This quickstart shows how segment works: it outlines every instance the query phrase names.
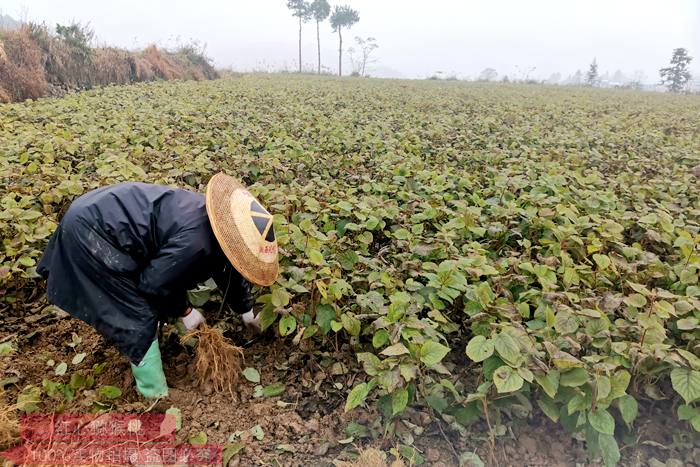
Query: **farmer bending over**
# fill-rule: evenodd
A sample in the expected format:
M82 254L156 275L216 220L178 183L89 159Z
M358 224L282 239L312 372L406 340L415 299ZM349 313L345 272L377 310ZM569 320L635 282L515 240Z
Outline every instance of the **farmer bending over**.
M144 396L151 398L166 396L168 392L156 334L158 322L170 317L182 319L186 329L192 330L205 321L201 313L188 304L186 291L210 278L214 279L228 305L241 314L246 327L259 331L260 324L252 309L253 302L248 281L263 286L271 286L278 274L277 247L271 216L239 182L224 174L217 174L208 183L206 195L163 186L140 183L122 183L88 192L73 202L51 238L38 267L38 272L47 279L47 297L50 302L92 326L129 358L138 391Z

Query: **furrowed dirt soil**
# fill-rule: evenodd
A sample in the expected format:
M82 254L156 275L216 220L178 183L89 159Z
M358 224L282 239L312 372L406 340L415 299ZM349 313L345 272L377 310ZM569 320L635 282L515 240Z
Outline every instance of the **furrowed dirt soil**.
M245 443L245 448L231 459L229 465L282 465L286 466L333 465L334 461L351 461L360 448L373 447L387 452L398 444L397 437L379 435L375 439L357 437L350 440L345 428L352 422L369 427L380 416L370 410L355 410L345 415L343 409L347 388L353 385L353 371L343 371L342 364L351 370L354 366L348 349L341 349L331 357L342 366L327 366L330 355L315 354L268 334L255 338L233 324L225 333L234 343L245 348L246 366L259 370L262 386L280 383L284 385L283 394L273 397L254 397L254 384L241 378L236 395L213 394L211 388L197 386L192 371L192 349L180 344L176 336L166 331L161 338L166 375L171 388L169 398L154 405L141 399L134 389L128 361L85 324L39 302L25 317L4 317L0 341L14 340L19 346L14 354L0 357L0 379L11 378L5 392L11 402L27 385L41 386L43 379L68 382L73 372L89 373L93 365L107 362L103 372L95 378L94 388L110 385L120 388L123 394L115 402L113 410L123 412L163 411L170 407L180 408L183 426L178 433L178 441L184 442L200 432L206 432L209 443L225 445L233 433L242 432L234 441ZM575 441L557 425L539 415L523 423L513 423L510 432L496 438L494 448L490 446L487 426L480 424L472 425L465 436L460 436L434 417L428 409L408 411L404 421L395 422L394 431L400 435L417 429L422 433L415 436L415 445L420 451L426 465L459 466L458 457L463 452L475 452L489 465L540 466L599 465L588 458L583 441ZM662 405L648 405L640 420L637 439L624 446L622 465L634 466L649 465L661 466L700 465L700 439L682 430L667 413L675 408ZM39 409L46 411L89 412L96 395L94 389L79 392L73 401L66 403L62 396L44 397ZM65 375L57 376L54 371L59 362L69 362L80 352L86 356L78 365L69 364ZM256 439L249 430L258 424L262 430L262 439Z

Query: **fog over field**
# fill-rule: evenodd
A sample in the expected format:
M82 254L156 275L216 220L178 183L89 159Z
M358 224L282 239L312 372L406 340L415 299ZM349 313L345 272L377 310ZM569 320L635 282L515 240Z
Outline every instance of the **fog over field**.
M687 47L691 56L700 56L700 2L693 0L600 0L578 1L542 0L523 1L517 0L435 0L431 2L408 0L346 0L342 2L359 11L360 21L344 33L345 48L352 46L354 36L375 37L379 46L375 53L377 61L370 69L372 76L424 78L438 72L463 78L475 78L487 67L495 69L500 77L548 79L555 73L561 73L561 81L580 69L584 74L592 59L596 58L602 74L609 73L611 77L619 70L627 77L635 76L648 83L658 82L658 68L667 65L674 47ZM96 32L98 42L132 48L143 47L152 42L167 46L195 39L207 44L207 51L217 66L246 70L294 70L297 66L298 24L283 0L205 0L193 2L167 0L104 2L85 0L4 0L0 6L1 12L21 19L48 23L89 22ZM330 72L336 72L338 39L327 20L320 28L323 65ZM304 67L312 71L316 65L316 24L312 20L303 26L302 50ZM691 66L697 76L700 62L699 58Z

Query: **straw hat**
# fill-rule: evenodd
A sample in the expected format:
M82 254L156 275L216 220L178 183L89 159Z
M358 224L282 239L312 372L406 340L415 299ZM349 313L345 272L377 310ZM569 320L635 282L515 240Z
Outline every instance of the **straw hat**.
M276 280L279 268L277 259L278 247L274 232L272 217L239 181L223 173L219 173L212 177L207 186L206 193L206 210L214 233L225 255L239 273L249 281L258 285L269 286Z

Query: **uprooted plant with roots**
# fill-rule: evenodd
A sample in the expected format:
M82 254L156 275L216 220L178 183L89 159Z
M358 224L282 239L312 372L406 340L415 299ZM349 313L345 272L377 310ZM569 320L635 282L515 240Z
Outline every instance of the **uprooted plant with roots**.
M17 414L19 407L17 404L8 403L3 389L0 387L0 449L5 449L9 447L18 440L19 434L19 423Z
M182 337L182 343L192 339L196 339L195 358L195 377L200 385L210 384L213 390L220 392L227 391L233 396L236 388L244 359L244 352L242 348L234 345L227 339L219 329L203 324L195 330Z

